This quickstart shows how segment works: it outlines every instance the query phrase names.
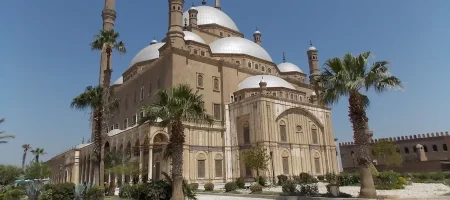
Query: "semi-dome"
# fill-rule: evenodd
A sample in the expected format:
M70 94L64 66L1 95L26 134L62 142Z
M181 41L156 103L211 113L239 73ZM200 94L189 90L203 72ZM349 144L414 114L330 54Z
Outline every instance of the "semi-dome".
M274 87L281 87L291 89L295 89L295 87L284 79L275 76L269 75L255 75L257 76L252 76L247 78L241 82L238 86L238 90L254 88L260 88L259 84L262 80L267 83L267 88Z
M264 48L254 42L244 38L236 37L227 37L220 39L210 43L210 45L212 53L229 54L244 54L256 57L265 60L272 62L273 62L272 58Z
M141 50L132 60L130 64L130 67L137 63L141 62L155 59L159 58L159 48L160 48L166 43L156 43L148 46Z
M314 46L310 46L308 49L308 51L316 51L317 50Z
M197 24L199 25L212 24L217 24L224 27L237 31L239 31L238 27L236 25L232 19L226 14L222 11L216 8L208 6L198 6L194 8L198 11L197 18ZM186 11L183 14L183 22L185 19L189 22L189 13L190 12Z
M188 31L184 31L185 36L184 37L185 40L188 41L195 41L203 44L207 44L206 43L200 36L195 33Z
M284 62L282 63L277 66L280 71L283 72L298 72L303 73L301 69L299 67L292 63L286 62Z
M119 85L123 84L123 76L121 76L112 84L115 85Z

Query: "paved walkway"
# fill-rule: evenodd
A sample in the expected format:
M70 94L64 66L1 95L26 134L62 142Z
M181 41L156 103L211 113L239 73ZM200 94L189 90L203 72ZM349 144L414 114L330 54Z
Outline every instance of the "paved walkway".
M198 194L197 197L198 200L268 200L266 199L258 198L254 198L238 197L224 196L212 195L208 195Z

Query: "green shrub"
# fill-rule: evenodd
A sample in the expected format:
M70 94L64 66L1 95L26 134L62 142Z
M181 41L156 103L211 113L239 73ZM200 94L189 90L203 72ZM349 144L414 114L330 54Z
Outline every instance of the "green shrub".
M229 182L225 184L225 190L226 192L235 191L237 188L237 184L234 182Z
M126 184L122 186L119 191L119 197L124 198L131 198L132 193L133 193L136 188L135 186L127 184Z
M407 184L407 180L406 179L402 177L398 177L398 182L403 185L406 185Z
M318 175L317 178L319 181L324 181L324 179L325 179L323 175Z
M406 184L406 179L400 177L400 174L392 171L387 171L383 172L380 172L378 177L376 177L374 181L376 189L381 190L389 190L400 189L404 189L404 184Z
M294 194L296 191L296 184L291 180L287 180L282 186L282 192L286 194Z
M370 166L371 172L373 177L375 177L379 176L379 173L376 167L371 163Z
M360 182L360 178L359 174L339 174L338 177L338 185L343 186L348 186L358 184Z
M300 195L303 196L318 196L319 194L319 192L317 184L307 184L305 185L301 185L300 188Z
M245 189L245 179L242 177L238 177L240 178L237 178L235 182L236 182L237 187L241 189Z
M48 184L44 185L44 190L52 190L52 199L57 200L73 200L75 197L75 184L71 183L61 183L59 184Z
M189 186L193 191L197 191L198 190L199 184L197 183L190 183Z
M283 186L281 185L285 185L284 184L288 179L289 178L285 175L279 175L277 176L278 180L278 185Z
M52 191L50 188L49 190L45 190L41 191L41 192L38 197L38 200L53 200L52 197Z
M256 178L255 177L255 182L259 183L259 185L264 186L262 187L266 186L266 180L267 182L266 178L265 178L261 176L260 176Z
M83 200L103 200L105 192L105 188L100 186L93 186L92 188L91 186L83 196Z
M4 194L2 193L0 193L0 200L2 200L4 198Z
M13 189L7 190L4 194L4 199L7 200L20 200L22 196L23 196L25 195L25 191L20 189L15 188Z
M257 183L255 183L251 185L250 188L251 193L255 193L262 192L263 187Z
M205 191L213 191L214 189L214 184L210 182L206 183L205 183L204 187Z
M298 176L295 176L294 179L299 184L306 184L313 183L314 179L315 178L311 175L307 173L302 173Z

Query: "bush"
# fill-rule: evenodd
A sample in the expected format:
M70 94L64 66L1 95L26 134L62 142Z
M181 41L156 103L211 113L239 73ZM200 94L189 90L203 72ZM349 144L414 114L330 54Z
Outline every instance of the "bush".
M53 200L52 197L52 191L50 188L49 190L45 190L41 191L41 192L38 197L38 200Z
M293 181L289 180L288 180L283 184L282 188L282 192L288 194L292 194L296 192L296 185Z
M189 186L193 191L197 191L198 190L199 184L197 183L190 183Z
M403 185L406 185L408 182L405 178L401 177L399 177L398 180L399 183Z
M360 178L359 174L339 174L338 177L338 185L341 186L348 186L358 184L360 182Z
M324 181L324 179L325 179L323 175L319 175L318 177L317 175L317 179L320 181Z
M236 182L237 187L241 189L245 189L245 179L242 177L238 177L240 178L237 178L235 182Z
M57 200L73 200L75 197L75 184L71 183L62 183L60 184L48 184L44 185L44 190L52 190L52 199Z
M103 187L97 186L93 186L92 188L91 186L83 196L83 200L103 200L105 192L105 188Z
M122 186L119 191L119 197L124 198L131 198L132 193L133 193L136 188L137 187L135 187L131 185L126 184Z
M237 188L237 184L234 182L229 182L225 184L225 190L226 192L235 191Z
M376 167L371 163L370 166L371 172L373 177L375 177L379 176L379 173Z
M313 176L307 173L301 173L297 178L297 176L293 179L296 179L297 183L300 184L306 184L313 183L314 179L313 181L314 177ZM316 180L317 182L317 179Z
M209 182L205 184L204 187L205 191L213 191L214 189L214 184L210 182Z
M282 184L283 186L288 179L289 178L285 175L279 175L277 176L278 180L278 185L282 186Z
M250 188L251 193L255 193L262 192L262 188L263 190L262 186L257 183L255 183L251 185Z
M317 184L307 184L305 185L301 185L300 190L300 195L303 196L318 196L319 194L319 192Z
M404 184L406 184L406 180L403 181L404 178L400 177L400 174L397 173L392 171L384 171L386 172L381 172L378 177L374 178L376 179L374 180L376 189L381 190L389 190L400 189L404 189Z
M266 178L265 178L261 176L260 176L256 178L255 177L255 182L259 183L259 185L264 186L262 187L266 186Z
M4 199L7 200L20 200L22 196L26 195L25 194L24 190L19 189L15 188L16 189L11 189L6 191L4 194Z

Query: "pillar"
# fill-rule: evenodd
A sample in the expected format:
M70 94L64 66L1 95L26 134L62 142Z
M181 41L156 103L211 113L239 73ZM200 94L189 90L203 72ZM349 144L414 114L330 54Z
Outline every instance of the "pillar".
M139 182L142 183L143 175L143 170L144 154L144 150L142 146L141 146L140 150L139 165Z
M79 158L80 152L79 150L75 150L74 160L74 164L72 170L71 179L75 185L78 185L79 183L80 177L80 173Z
M152 168L153 170L153 151L152 153L153 148L150 144L149 149L149 153L148 168L148 179L151 180L153 179L152 174L153 176Z

